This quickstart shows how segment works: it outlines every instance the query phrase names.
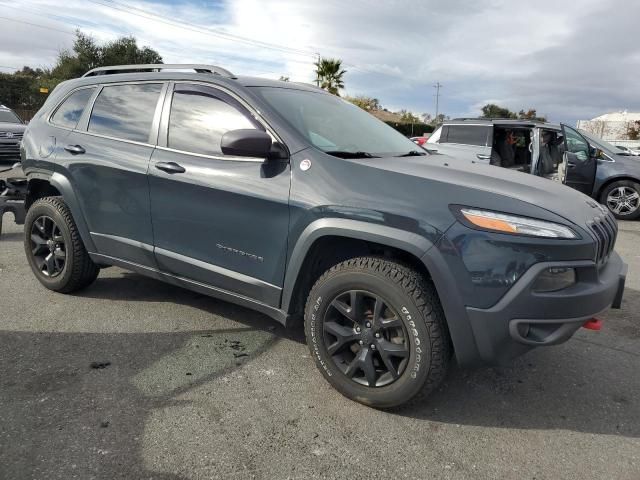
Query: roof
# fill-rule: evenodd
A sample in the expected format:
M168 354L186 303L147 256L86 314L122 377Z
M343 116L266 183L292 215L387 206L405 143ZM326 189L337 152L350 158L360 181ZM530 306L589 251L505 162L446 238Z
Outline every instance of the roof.
M535 127L560 129L560 125L536 120L520 119L494 118L484 118L481 117L477 118L458 118L444 121L443 125L460 124L476 124L499 125L505 125L527 127Z

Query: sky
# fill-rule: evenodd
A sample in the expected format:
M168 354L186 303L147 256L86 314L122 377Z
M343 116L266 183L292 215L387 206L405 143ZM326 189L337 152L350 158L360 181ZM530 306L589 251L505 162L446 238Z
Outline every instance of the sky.
M71 48L77 27L100 42L126 35L136 36L139 46L148 45L160 53L165 63L208 63L223 66L236 74L275 78L287 75L292 81L313 82L315 55L342 59L346 70L344 95L363 95L378 98L383 106L392 111L406 109L418 114L435 114L435 82L442 83L439 111L453 117L479 115L482 105L493 102L513 110L534 108L552 121L571 123L618 110L640 111L640 2L628 0L539 0L527 3L510 0L346 0L227 0L205 1L99 0L0 0L0 71L10 72L23 66L52 67L60 50Z

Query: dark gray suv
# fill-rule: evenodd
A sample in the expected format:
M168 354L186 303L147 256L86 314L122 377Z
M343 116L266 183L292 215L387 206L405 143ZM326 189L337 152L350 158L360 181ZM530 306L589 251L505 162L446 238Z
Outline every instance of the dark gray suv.
M357 107L312 86L236 76L216 66L148 65L100 68L58 86L30 124L23 142L23 167L28 179L24 249L35 276L45 287L65 294L91 285L102 267L113 265L261 311L284 324L303 316L309 349L323 376L344 395L373 407L392 407L432 391L442 380L453 357L462 366L503 363L535 347L562 343L590 319L612 306L620 308L626 267L614 250L618 225L606 209L579 192L540 178L416 150L411 141Z

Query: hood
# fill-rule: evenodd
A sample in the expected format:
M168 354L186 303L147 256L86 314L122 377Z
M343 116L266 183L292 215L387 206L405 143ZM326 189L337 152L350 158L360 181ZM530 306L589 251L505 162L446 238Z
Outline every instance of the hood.
M499 206L495 210L517 214L523 214L518 206L523 202L535 207L529 211L541 208L549 212L554 216L559 216L581 227L594 218L602 215L603 211L597 203L589 197L563 184L526 173L480 163L473 163L443 155L430 156L374 159L365 159L369 162L375 160L378 168L398 173L424 178L439 184L439 191L446 191L449 204L467 204L470 198L477 202L481 200L483 204L469 205L480 208L490 208L489 203ZM482 199L488 199L486 204Z
M25 132L27 126L21 123L16 123L0 122L0 132L23 133Z

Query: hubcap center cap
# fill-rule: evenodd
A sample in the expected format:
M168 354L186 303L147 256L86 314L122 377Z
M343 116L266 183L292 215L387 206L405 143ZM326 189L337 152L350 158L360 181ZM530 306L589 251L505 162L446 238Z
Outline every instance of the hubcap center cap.
M54 252L55 248L55 242L52 241L54 240L48 240L47 243L48 249L49 247L50 252Z

